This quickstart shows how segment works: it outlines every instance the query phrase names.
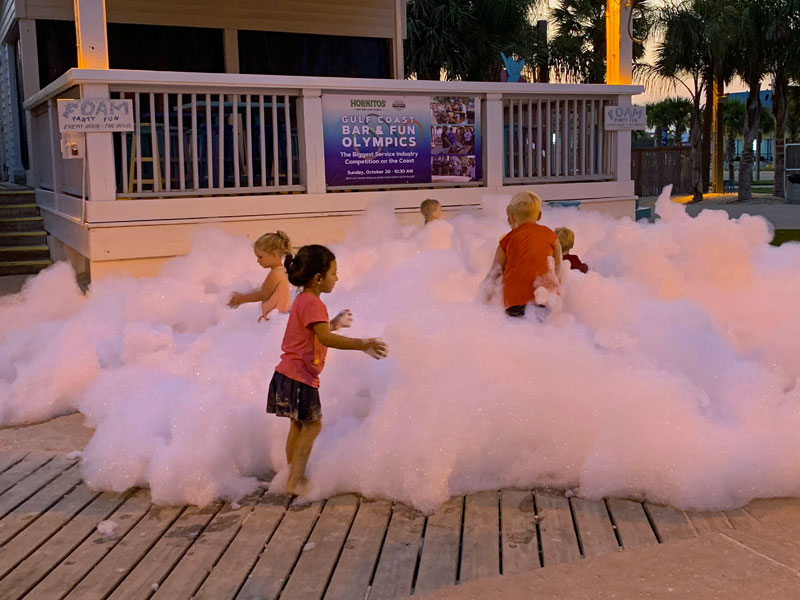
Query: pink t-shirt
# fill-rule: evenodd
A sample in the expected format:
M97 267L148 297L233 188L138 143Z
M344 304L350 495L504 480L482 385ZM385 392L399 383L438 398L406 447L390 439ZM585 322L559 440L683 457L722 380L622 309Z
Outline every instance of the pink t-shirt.
M319 388L319 374L324 366L327 348L319 342L313 330L313 324L329 321L327 309L319 297L310 292L302 292L295 300L292 306L283 341L281 361L276 368L276 371L290 378L314 387Z

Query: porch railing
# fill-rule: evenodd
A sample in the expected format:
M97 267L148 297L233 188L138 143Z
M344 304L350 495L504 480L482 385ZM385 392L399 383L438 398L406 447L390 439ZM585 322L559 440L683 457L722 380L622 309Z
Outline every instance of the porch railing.
M353 186L346 191L470 185L498 190L504 186L614 181L630 182L630 149L626 132L604 131L603 116L605 106L630 103L631 96L642 91L638 86L625 86L376 80L136 71L73 69L24 102L31 117L33 171L37 186L53 190L55 195L102 200L214 196L236 196L304 192L316 196L341 190L325 184L322 99L328 93L473 97L480 106L483 172L478 181ZM56 99L82 96L132 99L135 131L87 134L86 161L63 160L60 152Z
M133 103L135 130L131 132L115 132L114 138L117 190L118 196L132 198L163 196L269 193L301 190L297 134L297 93L265 93L265 89L244 94L240 89L181 92L166 90L145 92L111 89L112 97L131 99Z
M568 182L592 181L613 179L614 173L611 158L612 133L603 129L603 110L605 106L615 104L615 98L541 98L526 97L504 98L504 131L506 136L504 162L504 184L517 184L563 181Z

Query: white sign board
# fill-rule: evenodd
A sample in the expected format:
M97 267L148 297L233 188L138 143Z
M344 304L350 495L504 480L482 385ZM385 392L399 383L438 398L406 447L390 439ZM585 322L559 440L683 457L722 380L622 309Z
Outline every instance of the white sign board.
M58 99L58 109L59 131L64 132L93 132L130 131L134 130L133 100L102 98L98 99L84 98L83 99Z
M605 108L605 122L604 129L609 131L642 130L646 128L646 111L645 107L632 105L633 106L609 106Z

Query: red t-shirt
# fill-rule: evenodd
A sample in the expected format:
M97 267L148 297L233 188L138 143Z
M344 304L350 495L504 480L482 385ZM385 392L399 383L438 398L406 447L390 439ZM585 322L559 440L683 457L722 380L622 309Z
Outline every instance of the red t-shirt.
M500 239L499 245L507 257L502 279L504 303L506 308L511 306L524 305L534 300L534 281L539 277L547 274L549 270L547 257L552 256L557 238L556 234L548 228L533 222L528 222L520 225Z
M319 375L324 366L327 348L318 341L313 329L313 324L329 321L327 309L319 297L310 292L302 292L295 300L292 306L283 341L281 361L276 368L278 372L290 378L314 387L319 388Z

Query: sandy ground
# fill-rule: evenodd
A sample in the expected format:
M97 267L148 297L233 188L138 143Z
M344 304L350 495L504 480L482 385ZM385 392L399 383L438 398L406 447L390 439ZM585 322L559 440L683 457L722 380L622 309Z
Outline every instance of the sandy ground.
M58 417L42 423L18 426L0 427L0 451L12 451L16 450L67 453L76 450L82 450L93 435L94 430L84 425L84 416L78 412L70 415Z

